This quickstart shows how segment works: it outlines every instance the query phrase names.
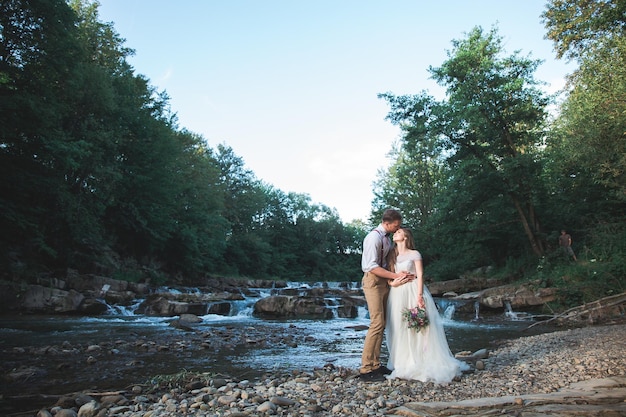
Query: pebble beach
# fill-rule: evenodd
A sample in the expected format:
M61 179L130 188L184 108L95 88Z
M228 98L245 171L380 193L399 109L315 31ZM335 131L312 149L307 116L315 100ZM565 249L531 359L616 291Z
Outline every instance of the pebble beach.
M205 417L220 416L350 416L429 415L411 412L407 405L418 403L446 403L465 402L488 398L517 397L521 407L524 395L556 393L580 382L608 378L626 377L626 324L621 323L570 329L520 338L503 342L485 355L472 356L472 352L459 353L470 363L471 369L456 380L444 385L402 380L388 380L380 382L363 382L358 377L358 369L336 367L331 364L318 368L286 372L274 371L254 380L236 380L224 375L198 374L181 375L178 380L163 380L158 384L149 386L140 384L109 392L82 392L62 397L53 405L30 414L39 417L105 416L128 417L195 416Z

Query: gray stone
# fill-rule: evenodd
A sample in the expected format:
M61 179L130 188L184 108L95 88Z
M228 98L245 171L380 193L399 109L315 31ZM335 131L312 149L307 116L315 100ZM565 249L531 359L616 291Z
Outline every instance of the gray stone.
M261 412L266 412L273 411L275 410L277 406L273 403L269 401L265 401L256 408L256 411Z
M60 409L53 415L56 417L78 417L77 412L71 409Z
M132 411L132 408L129 406L113 406L115 407L111 407L108 411L108 416L113 416Z
M479 349L472 354L472 357L476 359L485 359L489 357L489 351L486 349Z
M84 404L80 407L80 408L78 412L78 417L95 417L101 408L100 404L97 401L93 400L89 402Z
M297 403L293 400L285 397L275 396L270 399L271 402L279 406L289 406L294 404Z
M234 402L236 401L236 397L232 395L222 395L217 400L219 404L225 405L229 405Z

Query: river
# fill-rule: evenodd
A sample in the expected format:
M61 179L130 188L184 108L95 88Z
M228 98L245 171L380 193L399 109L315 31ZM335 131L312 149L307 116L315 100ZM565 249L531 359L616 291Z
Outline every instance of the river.
M329 364L358 369L365 331L369 321L366 308L360 307L356 318L335 318L324 320L283 319L279 320L260 319L252 314L254 302L273 293L266 289L249 290L244 300L233 301L229 316L209 314L201 317L202 321L190 333L171 326L172 317L150 317L134 313L141 300L130 306L109 306L109 314L95 317L55 316L0 316L0 350L3 355L2 374L21 368L26 370L22 380L3 381L2 394L6 397L37 393L58 394L86 389L113 389L144 382L157 375L175 374L183 371L220 373L242 379L253 379L268 371L283 370L309 370ZM532 323L532 316L510 311L483 316L477 309L472 315L456 313L457 303L446 299L435 299L440 309L450 348L453 353L493 347L497 341L550 331L546 326L537 326L529 331L524 330ZM309 284L291 283L289 288L310 287ZM89 346L102 347L92 351Z

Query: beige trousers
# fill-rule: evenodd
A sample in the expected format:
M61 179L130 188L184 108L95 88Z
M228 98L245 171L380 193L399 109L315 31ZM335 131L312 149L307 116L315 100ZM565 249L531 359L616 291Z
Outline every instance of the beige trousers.
M362 279L362 287L367 303L370 319L370 325L365 338L360 373L367 373L373 371L381 366L380 359L381 348L383 340L386 321L385 320L385 313L389 291L388 279L381 278L370 272L366 272Z

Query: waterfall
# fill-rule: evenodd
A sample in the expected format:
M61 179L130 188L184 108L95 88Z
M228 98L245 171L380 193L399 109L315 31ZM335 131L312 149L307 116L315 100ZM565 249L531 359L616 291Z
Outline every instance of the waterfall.
M480 318L479 313L480 309L480 305L479 301L475 301L474 304L475 316L474 320L479 320Z
M107 315L122 316L134 316L137 309L145 299L136 299L134 303L128 306L119 305L115 304L116 305L111 305L105 302L107 307Z
M358 306L357 309L357 313L358 311L357 317L360 319L369 319L369 312L366 306Z
M327 308L331 311L333 315L333 319L338 319L339 317L339 308L340 306L335 298L324 298L324 301Z
M289 289L311 289L312 287L309 282L289 281L287 284L286 288Z
M354 290L358 290L360 285L360 283L352 281L337 281L335 282L328 282L324 283L324 288L326 288L334 290L345 290L349 291Z
M259 289L257 293L258 293L258 298L265 298L274 295L278 294L278 291L274 291L272 290L268 291L263 289Z
M449 320L451 320L454 315L455 309L456 311L456 306L453 304L449 304L445 309L443 313L443 318Z
M451 299L443 298L434 299L440 313L444 319L451 320L453 317L459 302Z
M517 313L512 310L512 308L511 304L509 300L505 300L504 302L505 312L505 316L510 319L513 320L519 320L520 318Z
M230 316L245 317L252 317L254 302L259 299L253 298L254 299L244 298L244 300L236 300L230 301L231 307Z

